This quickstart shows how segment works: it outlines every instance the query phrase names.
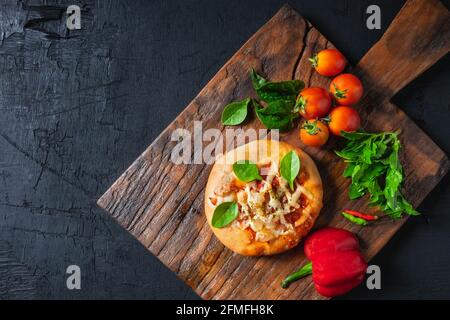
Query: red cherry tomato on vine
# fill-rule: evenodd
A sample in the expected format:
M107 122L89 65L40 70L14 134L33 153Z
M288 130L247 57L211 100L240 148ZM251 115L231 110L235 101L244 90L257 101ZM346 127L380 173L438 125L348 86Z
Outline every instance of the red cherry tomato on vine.
M342 72L345 68L347 62L345 58L338 50L334 49L325 49L314 55L313 57L309 59L312 65L319 74L330 77L335 76Z
M363 94L363 87L361 81L355 76L351 74L341 74L333 79L330 85L329 89L333 96L337 104L350 106L356 104L361 98Z
M318 120L307 120L302 123L300 130L300 138L303 143L309 146L318 147L324 145L327 141L329 137L329 130L325 124Z
M302 90L297 98L296 104L296 108L298 108L300 114L306 119L315 119L323 117L328 113L331 107L331 103L332 101L329 93L325 89L318 87L310 87Z
M358 130L360 127L360 117L357 111L351 107L345 106L338 106L331 111L329 117L330 119L328 125L331 132L335 135L340 136L342 131L351 132Z

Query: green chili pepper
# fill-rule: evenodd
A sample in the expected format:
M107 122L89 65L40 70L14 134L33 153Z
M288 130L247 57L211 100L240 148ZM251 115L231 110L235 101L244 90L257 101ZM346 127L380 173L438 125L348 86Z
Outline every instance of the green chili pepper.
M313 263L309 262L307 264L302 267L298 270L294 272L289 275L282 281L281 286L283 288L288 288L291 283L300 279L308 275L312 274L312 264Z
M361 218L357 217L354 216L344 212L340 213L347 219L352 222L359 225L364 226L368 224L368 221L365 220Z

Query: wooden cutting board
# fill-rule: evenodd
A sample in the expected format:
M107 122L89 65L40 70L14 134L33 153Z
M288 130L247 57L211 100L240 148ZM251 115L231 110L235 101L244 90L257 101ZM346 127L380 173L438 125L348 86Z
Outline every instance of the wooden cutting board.
M184 128L193 133L193 121L203 121L203 129L212 128L225 129L219 122L224 105L232 101L254 95L248 75L249 69L253 67L272 80L301 79L309 86L321 86L327 88L330 80L315 73L307 60L314 52L333 45L308 22L288 6L284 6L278 13L244 44L178 117L174 120L98 201L99 206L105 209L125 228L204 299L320 299L309 277L295 283L287 290L281 289L280 282L284 276L298 268L305 260L301 246L276 256L255 258L240 256L225 248L213 235L207 224L203 211L204 190L211 164L174 165L170 160L171 152L176 143L170 139L175 128ZM406 177L404 195L417 207L448 171L449 161L441 149L399 108L389 102L392 96L448 52L450 47L450 14L438 0L413 0L407 2L379 42L375 44L352 71L360 76L364 83L366 94L357 107L361 114L364 128L369 131L402 130L401 139L403 143L402 156ZM371 226L363 228L349 223L337 214L345 207L370 212L365 199L348 201L347 190L350 180L342 178L344 163L333 154L338 139L331 140L323 150L304 147L297 137L296 129L281 139L303 148L313 157L319 168L324 184L324 207L317 223L318 227L330 225L348 229L359 235L365 256L370 259L383 247L405 221L384 219ZM260 128L259 120L253 119L244 128Z

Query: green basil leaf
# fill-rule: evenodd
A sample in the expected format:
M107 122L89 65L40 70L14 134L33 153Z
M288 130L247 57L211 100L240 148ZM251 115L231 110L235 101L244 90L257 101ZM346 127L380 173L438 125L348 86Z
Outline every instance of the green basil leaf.
M351 141L357 140L364 139L368 137L371 137L372 134L358 131L352 132L341 131L341 136L348 140L353 140Z
M350 186L349 191L349 197L352 201L353 200L357 199L363 196L366 192L366 188L364 186L357 184L353 184L353 182Z
M362 150L364 146L360 144L356 144L352 141L348 143L348 144L345 148L339 151L335 151L336 154L340 157L347 160L358 160L360 156Z
M343 173L343 177L351 177L353 173L353 171L355 167L355 163L348 163L346 167L346 168Z
M352 176L352 182L353 184L357 184L361 181L360 180L364 175L368 167L368 165L364 163L360 164L356 164L354 169L351 178Z
M403 203L402 199L404 199L398 191L395 196L392 198L388 197L384 198L387 200L384 204L384 208L385 212L393 218L398 219L396 218L401 218L403 212L406 212L404 206L403 208Z
M245 182L249 182L255 180L262 180L262 178L259 173L259 169L256 164L255 164L248 160L240 160L233 164L233 171L237 178L241 181Z
M227 105L224 109L222 113L221 120L224 125L238 125L242 123L246 119L248 111L248 107L250 100L252 99L248 98L241 101L233 102Z
M404 211L409 215L416 216L416 215L420 215L420 213L414 209L410 203L402 196L401 197L401 206L402 206Z
M379 163L376 163L372 165L368 165L365 169L364 174L359 180L363 183L367 183L372 181L376 181L376 178L383 174L385 174L386 166L383 165Z
M376 146L376 150L374 151L373 158L377 160L378 160L384 156L386 151L388 147L386 142L382 139L376 139L379 140L375 142L374 145Z
M237 217L239 212L238 209L237 203L233 202L223 202L215 208L212 219L212 226L216 227L217 228L221 228L225 227L235 220Z
M382 200L381 198L383 194L383 192L377 180L375 179L374 179L367 183L367 187L368 191L370 194L370 200L369 204L373 206L379 204Z
M289 102L295 104L296 99L299 93L305 86L303 81L299 80L291 80L287 81L275 82L268 81L263 77L256 73L256 71L252 69L251 72L251 77L253 86L256 92L261 99L269 103L275 101L280 101L278 100Z
M392 152L389 157L389 164L391 168L391 169L396 170L399 166L398 152L399 150L399 142L397 141L396 140L393 144L392 148Z
M347 213L343 212L341 214L348 220L356 224L364 226L368 224L368 221L365 220L361 218L353 216Z
M259 90L262 86L268 82L265 78L261 76L253 69L250 71L250 75L252 82L253 86L255 90Z
M386 203L390 209L394 211L398 211L402 209L401 204L398 200L399 194L399 189L403 180L403 176L401 168L399 168L398 151L399 145L395 141L392 147L392 151L387 160L389 166L386 173L385 182L384 195L386 199Z
M255 111L258 118L264 126L268 129L277 129L281 131L287 131L291 130L294 126L294 120L298 117L298 113L292 112L292 104L280 100L269 103L267 107L263 107L255 101L254 102Z
M297 154L294 150L292 150L285 155L281 161L280 166L280 172L282 177L287 180L292 191L293 189L294 191L294 182L300 170L300 160Z
M303 83L299 80L290 80L292 81L276 82L269 82L264 85L256 91L259 97L264 101L268 102L268 103L279 100L289 102L295 104L296 98L298 94L304 87Z
M370 140L364 145L364 146L362 150L361 160L366 163L369 164L373 163L372 162L372 157L374 154L373 149L373 145Z
M263 107L259 104L258 103L257 108L260 114L269 115L288 115L292 113L292 104L288 103L284 101L278 100L279 101L275 101L268 104L267 107Z
M398 191L403 179L403 175L402 174L399 170L390 168L389 166L386 176L385 181L385 191L390 197L394 197Z

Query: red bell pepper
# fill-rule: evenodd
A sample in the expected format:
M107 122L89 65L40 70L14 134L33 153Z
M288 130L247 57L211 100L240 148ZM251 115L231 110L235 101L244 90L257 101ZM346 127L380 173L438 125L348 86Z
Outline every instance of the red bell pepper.
M324 286L334 286L348 281L355 278L366 271L365 263L360 253L357 251L351 250L353 251L335 252L329 253L316 256L313 262L313 279L316 284ZM330 266L334 266L331 269Z
M315 287L318 293L325 297L329 297L330 298L342 295L348 292L359 285L364 279L364 275L361 275L354 279L350 280L347 282L339 285L333 286L321 286L315 283Z
M305 240L304 247L304 252L306 256L309 260L314 260L314 255L331 252L335 252L351 250L359 250L359 243L357 238L352 232L342 229L329 227L320 229L312 234Z
M364 280L364 276L367 268L367 264L359 251L359 244L356 236L352 233L343 229L331 228L324 228L317 231L308 237L305 242L304 248L306 257L311 260L312 268L309 263L309 268L303 268L288 276L282 284L284 288L288 286L290 282L294 281L308 274L312 274L316 289L318 293L326 297L332 297L344 294L360 284Z

